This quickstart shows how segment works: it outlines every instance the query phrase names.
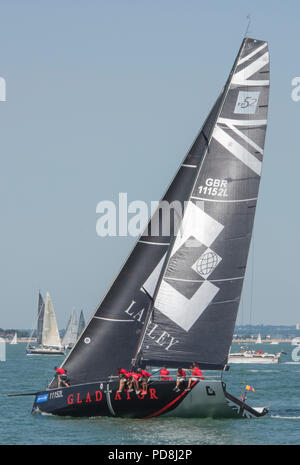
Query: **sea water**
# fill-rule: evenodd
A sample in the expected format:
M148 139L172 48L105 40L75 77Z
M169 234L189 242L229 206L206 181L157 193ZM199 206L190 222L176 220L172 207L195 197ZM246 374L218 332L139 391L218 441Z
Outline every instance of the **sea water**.
M224 373L223 379L227 385L227 390L238 398L245 384L251 385L256 391L248 393L248 403L253 406L270 406L270 414L265 417L257 419L225 419L169 418L159 417L147 420L98 417L90 418L68 418L49 415L31 414L34 397L7 397L7 393L24 392L34 392L44 389L53 376L55 365L60 365L64 357L59 356L26 356L25 351L25 344L20 343L16 345L7 344L6 362L0 362L0 444L19 444L112 445L160 445L223 444L300 444L300 362L293 361L291 355L293 347L289 344L280 344L275 346L268 344L252 345L252 349L273 352L284 350L288 354L281 357L282 363L271 365L232 365L229 371ZM239 350L238 345L233 343L232 352Z

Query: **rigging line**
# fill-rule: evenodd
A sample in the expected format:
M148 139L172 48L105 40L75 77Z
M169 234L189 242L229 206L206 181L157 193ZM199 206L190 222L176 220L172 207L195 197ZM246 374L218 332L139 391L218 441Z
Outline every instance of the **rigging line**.
M244 276L235 277L227 278L223 278L211 280L203 279L194 279L192 280L190 279L176 278L165 276L165 279L168 280L178 281L185 282L195 282L195 283L199 282L203 282L207 281L211 282L215 282L239 280L244 279Z
M137 242L146 244L151 245L156 245L169 246L169 243L156 242L146 241L140 240Z
M205 198L193 196L192 195L191 199L196 200L207 201L211 202L234 203L247 202L254 201L258 199L257 197L253 198L241 199L233 200L235 199L230 200L216 199Z
M131 323L135 321L133 320L128 320L114 319L102 317L94 316L93 318L107 321L120 322L129 322Z

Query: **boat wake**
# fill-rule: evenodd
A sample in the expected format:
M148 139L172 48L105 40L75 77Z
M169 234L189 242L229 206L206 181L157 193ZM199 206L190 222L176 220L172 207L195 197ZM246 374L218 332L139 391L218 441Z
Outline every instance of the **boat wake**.
M300 418L300 416L288 416L274 415L270 415L271 418L282 419L297 420L299 420Z
M294 365L300 365L300 361L294 361L290 362L283 362L280 364L284 365L286 364L291 365L289 364Z

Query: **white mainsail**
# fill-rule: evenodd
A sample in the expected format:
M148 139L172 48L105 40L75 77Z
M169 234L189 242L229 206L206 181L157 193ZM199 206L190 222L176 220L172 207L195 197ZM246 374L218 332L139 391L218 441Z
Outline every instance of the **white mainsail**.
M259 332L256 342L256 344L261 344L262 342L260 333Z
M17 344L17 333L15 332L14 336L10 344Z
M52 346L57 347L61 347L61 340L59 334L56 318L53 305L51 299L50 295L47 291L46 298L44 317L43 326L42 341L42 345L50 347Z

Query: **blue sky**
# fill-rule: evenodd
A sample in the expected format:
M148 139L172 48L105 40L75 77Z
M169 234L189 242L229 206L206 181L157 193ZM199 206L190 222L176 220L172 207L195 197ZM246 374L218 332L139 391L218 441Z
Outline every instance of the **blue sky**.
M1 304L0 327L31 328L35 323L38 290L51 293L60 328L65 326L72 308L83 308L87 318L93 311L134 244L135 238L101 238L96 235L96 204L102 200L117 200L119 192L128 192L128 200L142 199L148 202L159 199L173 176L227 78L245 31L248 12L253 17L249 36L269 41L271 61L271 98L263 174L254 232L254 253L250 259L244 292L243 319L240 311L238 322L250 323L252 260L254 256L254 278L252 300L252 323L293 324L300 321L298 304L299 220L299 142L300 102L294 103L291 98L293 76L300 76L299 44L300 3L296 1L249 2L241 1L118 0L104 1L0 1L0 73L7 81L7 102L0 102L0 128L1 160L0 179L1 235L0 298Z

